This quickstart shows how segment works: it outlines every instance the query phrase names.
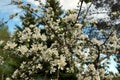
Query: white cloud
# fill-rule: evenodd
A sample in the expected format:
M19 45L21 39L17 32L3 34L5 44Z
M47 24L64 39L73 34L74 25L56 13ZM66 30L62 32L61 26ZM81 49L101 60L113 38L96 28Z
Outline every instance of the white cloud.
M71 0L58 0L60 1L60 5L62 5L62 8L66 10L69 9L76 9L77 7L77 2L78 4L79 0L73 0L75 1ZM29 4L33 4L37 6L39 5L39 2L34 0L26 0ZM39 0L43 3L45 3L47 1L45 0ZM83 7L84 6L87 4L83 3Z
M110 20L110 16L109 18L108 14L110 11L111 10L107 7L102 8L101 6L101 8L97 8L96 10L95 5L91 5L91 7L90 8L87 16L88 20L90 19L94 19L100 21L98 20L103 21L109 21ZM86 8L87 10L87 6L88 8L91 3L90 3L89 4L88 3Z
M45 3L47 1L45 0L39 0L43 3Z
M34 0L26 0L29 4L33 4L37 6L39 5L39 2Z
M32 0L25 0L30 4L32 4L38 6L39 4L39 2L40 1L44 4L46 0L38 0L38 1Z
M60 0L60 4L64 7L62 8L66 10L69 9L74 9L78 7L76 7L78 2L80 1L78 0Z

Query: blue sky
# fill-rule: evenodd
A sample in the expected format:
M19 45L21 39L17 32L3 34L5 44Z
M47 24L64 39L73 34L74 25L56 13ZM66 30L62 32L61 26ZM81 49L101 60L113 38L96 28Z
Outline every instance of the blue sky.
M5 21L9 20L7 24L9 28L9 31L12 32L13 32L13 31L15 28L15 24L20 25L21 25L21 23L19 17L15 17L14 19L10 20L9 19L9 15L13 14L14 13L22 11L16 7L18 6L12 5L7 5L10 4L10 0L0 0L0 20L3 19L5 20L3 21ZM75 0L75 1L71 3L72 0L60 0L61 5L63 5L63 9L68 10L66 9L71 9L76 8L77 2L80 0ZM111 60L110 63L111 61L110 70L116 72L117 72L116 68L115 67L116 63L114 62L112 57L111 56ZM34 0L27 0L25 1L32 2L32 4L38 4L35 2L32 1ZM44 0L40 0L43 1L44 3ZM67 6L66 4L67 2ZM85 7L85 4L84 5Z
M9 26L9 31L12 32L15 27L15 24L18 24L19 25L20 24L20 21L18 17L14 18L15 19L9 20L9 15L11 15L12 13L20 12L20 9L17 8L17 6L14 5L7 5L10 4L10 0L0 0L0 20L3 19L3 21L8 21L7 25ZM9 21L8 20L9 20Z
M20 20L18 17L16 17L13 19L9 20L9 15L13 14L14 13L22 11L16 7L18 6L12 5L7 5L10 4L11 0L0 0L0 20L3 19L5 20L3 21L8 21L8 20L10 21L6 24L9 26L9 31L12 32L13 32L14 28L15 28L15 24L20 25L21 25ZM80 0L75 0L74 3L73 1L71 5L71 1L73 0L60 0L61 5L63 5L63 9L67 10L67 9L71 8L70 9L76 8L77 2ZM33 0L23 0L26 1L32 4L38 5L38 3ZM45 0L40 0L43 2L45 2ZM68 5L64 5L67 3L70 3Z

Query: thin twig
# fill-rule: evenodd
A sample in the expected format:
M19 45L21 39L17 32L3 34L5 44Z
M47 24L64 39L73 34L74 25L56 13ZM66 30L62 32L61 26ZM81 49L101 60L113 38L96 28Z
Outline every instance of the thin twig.
M58 68L57 75L57 80L59 80L59 70Z
M105 45L105 44L109 39L111 35L112 35L114 31L112 31L110 33L106 39L103 43L103 44L100 45ZM111 30L112 30L112 28L111 26Z
M74 26L76 24L81 13L82 5L84 0L82 0L80 5L77 17L75 22L74 22L72 26Z
M88 8L87 9L85 16L84 15L83 20L85 19L88 13L88 12L94 1L95 0L92 0L92 1Z
M80 7L79 8L78 14L76 19L76 23L81 13L82 5L84 0L82 0L81 3Z

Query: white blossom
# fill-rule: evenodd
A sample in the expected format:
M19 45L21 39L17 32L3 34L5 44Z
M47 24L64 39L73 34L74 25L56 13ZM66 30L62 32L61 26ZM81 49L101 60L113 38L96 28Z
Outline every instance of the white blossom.
M46 41L46 37L43 33L41 36L41 39L44 41Z
M14 51L11 53L19 55L17 56L21 58L21 57L25 59L27 61L23 61L13 74L12 78L16 80L19 78L24 80L34 80L34 75L38 74L42 77L48 78L51 79L55 78L62 77L67 74L69 76L72 74L77 74L72 76L76 77L79 80L100 80L106 77L108 78L112 78L113 76L109 74L107 76L105 75L106 71L105 67L109 64L106 64L106 62L102 62L104 59L100 55L101 53L106 55L106 53L110 55L119 51L117 51L120 47L119 40L119 35L116 35L116 32L112 33L112 34L107 41L105 40L100 40L95 37L91 39L87 34L83 33L83 28L84 30L85 26L83 23L80 23L76 20L78 15L75 11L70 10L62 17L61 17L54 21L54 16L55 14L52 7L45 7L45 5L40 3L40 7L44 7L44 10L40 12L45 14L42 14L45 16L41 17L36 16L38 13L35 15L34 14L36 23L43 22L44 22L44 33L39 27L35 26L38 24L33 25L28 21L27 20L26 24L30 23L30 26L24 26L23 24L23 30L16 30L16 31L12 37L11 35L11 40L8 41L4 47L4 49ZM97 21L93 20L88 21L90 22L83 22L86 24L97 24ZM109 32L112 32L110 31L106 31L106 30L101 32L101 34L109 36ZM36 8L31 8L26 11L30 12L33 10L39 9L38 7ZM2 63L3 59L4 58L0 57L0 64ZM25 7L23 3L22 5L19 5L19 7L25 9L22 7ZM100 63L104 63L102 68L98 66L103 65ZM0 41L0 45L4 42ZM51 4L45 3L49 6ZM97 60L99 56L99 60L97 62ZM83 16L82 13L81 16ZM47 75L50 74L50 76ZM105 43L103 42L106 41Z
M40 49L39 48L37 44L34 44L30 46L33 47L29 50L36 52Z
M42 69L42 65L40 64L39 63L36 67L36 68L41 69Z
M70 14L70 15L63 18L65 21L65 22L72 21L72 22L76 21L77 15L78 14Z
M66 65L66 61L65 63L66 60L64 56L62 55L61 54L60 59L58 59L54 60L52 65L56 66L57 65L58 65L58 69L59 69L63 70L65 65Z
M95 38L94 38L91 40L93 43L94 44L100 45L102 43L100 41Z
M4 48L6 49L11 48L9 49L13 49L18 45L16 43L8 41Z
M16 76L19 72L18 68L17 70L15 70L12 76L12 78L15 78Z
M18 48L18 52L19 51L24 55L28 50L28 49L24 44L23 46L19 46Z
M6 80L11 80L11 78L7 77Z
M84 39L82 40L87 39L88 39L88 35L82 34L80 37L80 39Z
M0 40L0 45L2 45L4 41L2 40Z

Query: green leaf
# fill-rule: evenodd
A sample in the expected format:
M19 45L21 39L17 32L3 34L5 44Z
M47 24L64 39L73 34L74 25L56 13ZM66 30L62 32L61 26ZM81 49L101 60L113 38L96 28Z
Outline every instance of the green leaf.
M85 3L89 3L91 1L89 0L84 0Z

